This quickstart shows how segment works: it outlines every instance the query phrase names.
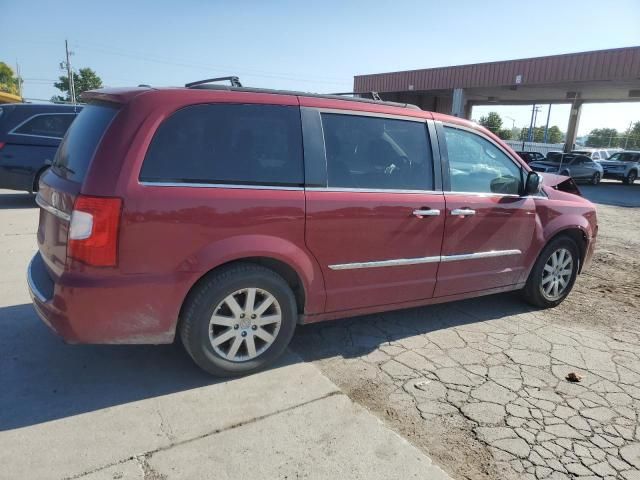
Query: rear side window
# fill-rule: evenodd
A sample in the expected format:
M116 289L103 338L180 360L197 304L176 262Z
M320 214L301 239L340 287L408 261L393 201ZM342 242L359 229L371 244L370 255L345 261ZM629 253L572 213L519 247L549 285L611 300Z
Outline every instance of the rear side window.
M140 174L140 181L176 183L195 183L288 186L299 186L304 184L301 128L299 108L289 106L229 104L210 104L186 107L178 111L162 123L155 134L147 153Z
M419 122L383 118L327 113L321 113L324 136L327 162L328 187L405 190L429 190L433 188L433 173L431 153L427 138L426 124Z
M114 107L103 105L90 105L83 108L67 132L57 151L52 167L57 174L71 180L79 182L83 180L98 145L105 131L118 110Z
M75 114L51 113L53 114L38 114L33 116L22 123L10 133L16 134L54 138L62 138L71 124L75 117Z

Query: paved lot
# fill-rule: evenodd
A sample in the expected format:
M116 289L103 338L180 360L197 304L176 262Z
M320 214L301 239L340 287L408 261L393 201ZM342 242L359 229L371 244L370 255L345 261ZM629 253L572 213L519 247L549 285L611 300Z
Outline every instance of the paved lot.
M25 283L25 268L35 248L37 213L31 196L0 191L0 388L0 478L7 479L180 479L311 478L315 479L354 478L416 478L443 479L448 478L428 457L361 407L353 402L313 366L291 352L274 368L260 374L229 381L217 381L200 372L179 348L171 346L74 346L62 344L36 316L30 304Z
M570 297L558 308L545 311L535 310L522 303L516 294L499 295L449 304L309 326L300 330L294 341L294 350L315 363L352 398L371 409L457 478L501 478L536 479L597 478L640 479L640 304L640 209L601 205L599 245L594 263L579 279ZM640 206L640 184L630 187L608 182L596 187L581 187L586 194L612 204ZM573 371L583 377L579 383L568 382L565 377Z

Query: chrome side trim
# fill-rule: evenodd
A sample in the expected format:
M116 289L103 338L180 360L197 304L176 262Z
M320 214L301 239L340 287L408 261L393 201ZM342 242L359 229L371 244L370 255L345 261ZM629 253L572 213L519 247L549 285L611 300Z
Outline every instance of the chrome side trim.
M485 258L489 258L503 256L520 255L522 252L516 249L511 250L498 250L483 252L479 252L467 254L447 255L441 257L441 262L447 262L478 259Z
M36 204L46 211L61 219L66 221L70 221L71 217L70 215L55 207L44 200L39 193L36 197Z
M232 184L203 183L179 182L161 182L139 181L139 184L145 186L170 187L206 188L244 189L261 190L274 190L297 191L305 190L303 187L273 186L267 185L254 185Z
M431 257L426 257L403 259L398 259L379 261L350 263L329 265L330 270L346 270L355 269L372 268L396 266L401 266L430 263L436 263L440 261L440 256L433 256Z
M522 196L515 194L489 193L491 192L473 192L451 191L444 192L448 195L462 195L466 196L489 197L503 197L522 198L526 198Z
M338 187L307 187L306 191L331 192L345 192L378 193L389 193L422 194L433 194L442 195L447 192L431 190L421 190L399 189L386 189L364 188Z
M515 249L513 250L498 250L466 254L437 256L402 259L396 259L380 261L364 262L358 262L342 264L336 264L327 266L332 270L345 270L369 268L373 268L412 265L430 263L459 261L515 255L520 255L522 251Z
M27 279L28 287L33 294L39 301L43 303L47 302L47 299L36 287L31 274L32 266L35 257L33 257L30 262L28 266L27 273Z

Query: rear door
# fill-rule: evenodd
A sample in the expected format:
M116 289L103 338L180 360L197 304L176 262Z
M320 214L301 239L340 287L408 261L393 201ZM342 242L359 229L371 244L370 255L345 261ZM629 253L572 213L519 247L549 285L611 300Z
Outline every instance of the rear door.
M326 311L337 311L413 301L433 297L444 226L444 198L440 188L441 176L434 174L434 152L431 147L426 119L399 117L344 111L303 108L303 126L305 149L306 187L306 244L321 266L326 288Z
M533 244L536 219L534 198L520 196L523 179L522 166L504 150L480 132L455 125L439 125L438 130L441 148L446 205L445 228L441 263L438 273L435 297L441 297L507 286L517 283L525 268L525 257Z
M75 200L81 189L83 180L102 137L118 110L114 107L103 105L89 105L84 108L68 130L54 158L52 167L42 178L36 201L41 208L39 225L37 238L40 252L51 273L58 275L63 271L66 263L69 221Z

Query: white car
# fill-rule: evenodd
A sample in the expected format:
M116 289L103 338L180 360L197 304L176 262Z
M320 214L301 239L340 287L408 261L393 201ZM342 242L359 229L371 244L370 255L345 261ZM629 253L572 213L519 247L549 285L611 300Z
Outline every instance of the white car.
M640 151L624 151L613 154L611 157L604 161L600 162L603 169L603 174L604 178L611 178L621 180L626 184L632 185L638 177L640 170Z
M574 150L570 153L584 155L589 157L594 161L599 162L608 159L611 154L613 153L613 149L593 149L589 148L589 149Z

